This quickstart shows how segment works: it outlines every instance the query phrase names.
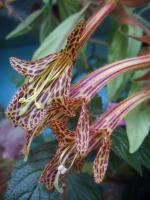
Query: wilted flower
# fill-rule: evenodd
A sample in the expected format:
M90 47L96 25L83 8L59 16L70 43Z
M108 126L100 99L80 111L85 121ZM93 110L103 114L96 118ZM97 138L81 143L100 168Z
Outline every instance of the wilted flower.
M102 182L107 169L111 144L111 135L113 131L118 125L123 118L133 109L139 104L146 100L146 99L150 98L150 92L145 90L144 90L130 97L119 103L113 108L105 113L94 123L90 126L89 131L90 132L89 137L89 143L87 153L86 151L84 155L79 153L76 148L76 131L71 131L65 128L62 122L56 120L51 122L51 126L53 131L56 135L58 141L58 145L56 153L52 160L47 164L42 173L40 179L40 183L44 184L49 190L55 186L61 193L62 191L58 183L60 179L69 171L72 166L79 170L82 168L84 159L90 152L94 150L98 150L96 157L93 164L93 169L95 181L98 183ZM80 139L80 143L84 143L84 141Z

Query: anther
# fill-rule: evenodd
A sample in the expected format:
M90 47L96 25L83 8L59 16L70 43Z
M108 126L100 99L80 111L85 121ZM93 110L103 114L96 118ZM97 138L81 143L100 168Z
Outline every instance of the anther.
M38 110L39 109L43 109L44 107L44 105L37 102L35 104Z
M47 102L47 105L50 105L52 101L50 98Z
M20 98L19 101L19 103L24 103L26 99L24 98Z

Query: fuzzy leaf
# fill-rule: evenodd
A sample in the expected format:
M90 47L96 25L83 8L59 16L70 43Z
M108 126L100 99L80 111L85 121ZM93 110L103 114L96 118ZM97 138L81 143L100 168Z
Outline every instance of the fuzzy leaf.
M140 157L138 153L137 152L133 154L130 154L129 151L129 146L127 138L124 132L125 131L115 131L117 132L113 134L112 139L112 149L113 151L117 156L121 158L126 162L138 172L141 174L142 174L141 163L139 157ZM124 129L119 129L122 130Z
M8 39L16 37L24 34L32 30L34 26L35 27L39 22L39 20L43 17L41 17L43 13L44 9L43 8L34 12L30 15L22 22L11 32L6 36L6 39Z
M142 166L146 167L146 168L150 169L150 153L149 149L150 143L150 135L148 135L143 143L139 149L139 150L134 153L130 153L129 150L129 146L127 137L124 130L122 129L118 129L112 136L112 150L118 157L123 159L126 162L138 172L141 174L142 174Z
M55 150L56 146L56 142L50 142L43 145L37 147L32 150L31 151L28 162L24 162L23 160L19 161L16 166L12 173L11 178L8 183L8 186L5 197L5 200L42 200L40 199L49 200L54 200L58 199L59 195L59 193L54 189L50 191L46 190L42 185L38 184L38 181L41 171L47 163L48 161L51 157ZM86 174L82 174L78 175L78 174L71 173L68 175L67 184L67 199L76 200L80 200L84 199L91 200L100 200L101 198L99 187L96 183L94 183L91 177Z
M38 183L38 178L40 175L41 171L44 167L54 152L56 145L57 144L52 142L50 143L44 144L44 145L32 151L29 157L29 161L25 162L22 160L18 162L11 176L11 178L8 184L8 187L5 198L7 200L39 200L43 199L48 200L56 199L58 196L57 192L54 190L50 192L47 192L45 188L39 184Z
M100 189L98 184L96 184L92 178L88 175L84 173L77 174L71 174L69 175L68 180L68 184L67 199L72 200L84 200L82 199L89 200L101 200L102 198L100 193Z

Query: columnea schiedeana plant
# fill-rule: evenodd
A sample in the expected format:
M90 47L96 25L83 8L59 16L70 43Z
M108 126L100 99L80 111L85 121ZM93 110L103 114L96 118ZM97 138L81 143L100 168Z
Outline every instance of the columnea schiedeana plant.
M119 124L122 119L135 107L150 97L150 91L146 88L119 103L114 107L105 113L97 120L90 125L90 114L87 107L88 104L97 93L112 80L125 72L147 68L150 66L150 55L140 56L119 61L108 65L94 71L75 84L71 85L72 70L80 50L103 20L118 6L118 1L112 0L106 0L103 5L87 22L84 20L79 21L69 36L65 48L62 50L35 61L24 61L14 57L10 58L10 62L13 68L28 79L21 87L11 101L6 111L7 118L12 121L15 126L20 126L26 130L26 139L23 149L23 153L27 159L32 140L36 137L47 127L50 127L55 135L58 142L57 150L53 158L51 159L42 172L39 181L40 183L45 185L49 189L56 187L61 193L63 191L58 181L72 168L78 171L82 169L85 157L93 150L97 150L97 154L93 164L94 179L98 183L102 182L107 168L111 143L111 136L113 131ZM68 130L66 126L68 118L76 116L76 111L80 107L80 113L75 131ZM128 4L128 1L123 2Z

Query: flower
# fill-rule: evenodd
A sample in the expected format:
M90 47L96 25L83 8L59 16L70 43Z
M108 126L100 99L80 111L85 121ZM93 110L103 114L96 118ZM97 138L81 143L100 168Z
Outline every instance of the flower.
M78 134L76 134L77 148L78 149L80 153L86 151L88 146L88 141L89 135L88 137L89 132L84 130L86 129L84 128L88 129L87 120L88 122L88 114L87 105L90 101L96 94L97 92L112 80L119 75L123 73L128 71L142 69L146 67L149 67L150 61L150 56L148 55L146 56L141 56L133 58L122 60L106 66L95 71L91 73L84 78L76 84L72 86L72 87L70 91L67 107L67 109L75 112L79 107L81 107L81 111L82 119L81 121L79 117L79 121L77 125ZM53 121L55 118L62 119L64 122L64 118L66 119L63 114L66 112L62 110L66 109L60 105L62 104L57 103L57 99L53 105L52 103L53 115L49 109L50 116L49 114L48 118L48 124L51 128L50 122L51 118ZM79 138L84 138L84 141L86 145L82 146L79 147ZM79 128L80 124L80 120L81 122L82 120L82 128Z
M85 23L82 19L77 25L73 31L68 38L68 42L64 50L47 56L43 58L36 61L31 61L31 62L18 59L12 57L10 60L11 65L20 73L28 78L28 80L19 90L9 105L6 111L7 117L12 121L15 126L20 126L29 131L35 128L45 116L47 109L53 100L57 100L61 102L65 106L64 102L66 102L69 92L70 88L71 76L72 67L75 61L77 55L82 47L97 27L104 19L114 8L116 4L114 0L107 0L104 4L101 9L99 9L97 13L93 15L87 23L85 28Z
M98 9L98 11L89 18L86 24L86 28L84 29L80 39L79 42L79 47L78 45L79 49L77 50L81 50L80 49L90 37L96 29L104 20L112 11L116 8L117 4L116 0L105 0L104 3L100 9Z
M95 122L90 126L89 131L90 132L89 137L89 145L87 150L84 155L79 153L76 149L76 131L71 131L65 128L63 123L57 120L51 121L51 126L53 131L56 135L58 142L58 147L55 156L49 162L42 172L40 178L39 182L45 185L47 189L51 189L55 186L59 192L63 192L62 188L59 185L59 179L62 179L67 172L72 168L70 167L75 167L75 169L81 170L83 165L84 159L90 152L94 150L99 150L94 161L93 166L94 178L97 183L102 182L107 169L111 144L111 136L113 131L118 125L123 118L133 109L139 104L146 100L146 99L150 98L150 92L145 90L144 90L130 97L119 103L113 108L105 113ZM82 139L81 142L85 143Z
M111 144L111 136L113 131L120 123L125 116L132 110L137 106L146 100L150 98L150 91L145 89L141 91L130 97L124 100L119 103L113 108L107 112L102 115L92 126L91 129L96 129L94 130L101 129L99 130L104 129L109 130L102 138L99 144L99 149L93 164L93 169L95 182L99 183L102 182L107 169L109 157L110 148Z
M31 141L35 135L39 135L40 131L43 130L43 124L46 118L47 114L51 112L51 115L55 114L57 109L54 107L59 107L66 116L74 116L75 112L70 108L70 98L68 98L70 86L71 78L71 71L73 62L76 56L81 48L86 42L91 35L97 27L104 19L115 7L115 1L111 0L106 0L106 2L88 21L84 29L85 23L82 21L78 24L68 39L68 42L65 49L60 52L53 54L51 54L37 61L29 62L20 60L15 58L11 58L11 63L14 68L20 73L25 76L29 79L19 90L9 105L6 111L7 117L13 122L15 126L20 126L27 130L26 133L26 140L25 145L23 150L24 154L28 155L28 147L31 143ZM55 104L51 110L50 103ZM56 106L55 101L58 105Z
M78 44L79 39L85 27L85 23L82 19L76 26L68 38L68 40L65 48L59 52L49 55L43 58L36 61L25 61L15 58L10 58L10 62L13 67L21 74L28 78L27 82L21 87L11 102L8 107L6 113L8 117L16 126L20 126L28 130L30 130L37 126L43 117L46 111L46 107L51 103L53 99L58 99L63 96L67 96L70 88L71 76L71 72L76 56Z
M108 111L115 107L117 104L116 102L111 102L113 103L108 103L107 110ZM126 124L124 120L122 120L119 125L121 126L125 126Z
M63 103L59 100L54 100L51 107L47 112L45 116L38 126L33 130L28 133L26 141L24 148L24 154L28 156L30 145L34 137L39 135L41 131L46 127L51 127L51 121L57 120L61 120L65 124L66 124L68 116L71 117L75 115L77 109L81 106L81 111L79 119L77 126L76 139L76 143L77 149L81 154L87 151L89 139L89 130L88 132L89 127L88 123L89 119L87 105L90 101L96 94L96 93L113 79L124 72L133 70L142 69L149 66L150 62L150 55L145 56L141 56L133 58L122 60L106 66L99 69L91 73L85 77L77 83L71 87L69 97L63 99ZM81 138L84 140L84 144L80 145L79 141Z

